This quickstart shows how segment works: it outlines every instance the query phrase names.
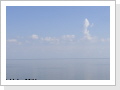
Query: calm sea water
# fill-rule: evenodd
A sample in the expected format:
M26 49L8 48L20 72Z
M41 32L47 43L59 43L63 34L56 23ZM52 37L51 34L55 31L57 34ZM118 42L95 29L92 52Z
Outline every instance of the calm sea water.
M74 59L19 59L13 60L7 59L6 74L6 79L17 79L22 80L29 79L46 80L109 80L110 78L110 59L91 59L84 59L76 58L78 59L72 58Z

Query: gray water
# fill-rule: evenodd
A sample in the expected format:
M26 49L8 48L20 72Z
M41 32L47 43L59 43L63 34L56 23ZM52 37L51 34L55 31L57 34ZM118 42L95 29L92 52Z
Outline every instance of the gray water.
M99 58L97 59L93 58L89 59L82 58L64 59L66 58L62 59L59 58L55 59L7 59L6 64L7 62L6 71L6 78L7 80L12 79L17 79L22 80L29 79L46 80L110 80L110 59Z

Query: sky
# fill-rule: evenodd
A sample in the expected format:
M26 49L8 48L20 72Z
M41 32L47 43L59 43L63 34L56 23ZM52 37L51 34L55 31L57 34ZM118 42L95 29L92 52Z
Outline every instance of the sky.
M108 6L7 6L6 17L6 40L7 44L6 46L7 52L6 50L7 56L6 54L7 59L30 59L51 58L110 58L110 7Z

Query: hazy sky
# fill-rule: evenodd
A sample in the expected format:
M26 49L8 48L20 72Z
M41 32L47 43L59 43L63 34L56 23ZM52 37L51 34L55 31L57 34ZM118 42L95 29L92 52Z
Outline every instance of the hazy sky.
M49 58L109 58L110 56L110 7L106 6L54 6L25 6L7 6L7 29L6 33L7 37L6 43L7 41L7 59L30 59Z

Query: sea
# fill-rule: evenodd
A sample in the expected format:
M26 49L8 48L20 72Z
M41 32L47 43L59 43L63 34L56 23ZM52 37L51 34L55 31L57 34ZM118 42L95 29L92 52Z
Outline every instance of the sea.
M42 80L110 80L110 59L108 58L46 58L42 59L7 59L6 62L6 80L18 80L16 79L23 80L31 79Z

